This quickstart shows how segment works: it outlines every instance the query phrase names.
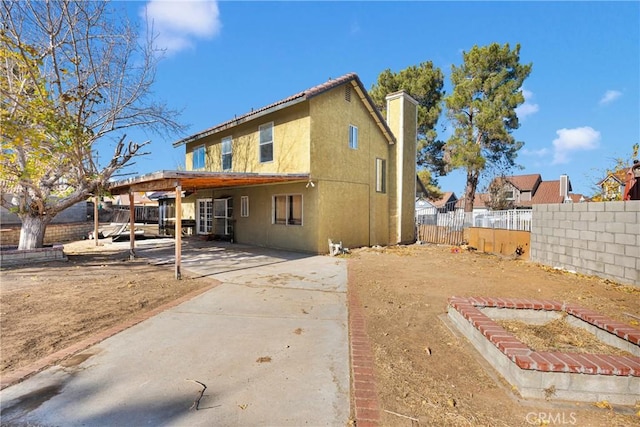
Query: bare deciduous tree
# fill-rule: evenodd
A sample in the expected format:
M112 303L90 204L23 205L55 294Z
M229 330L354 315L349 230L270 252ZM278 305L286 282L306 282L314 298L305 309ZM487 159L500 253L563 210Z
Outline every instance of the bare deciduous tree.
M0 32L0 69L2 157L0 163L1 206L17 214L22 222L19 249L42 247L46 226L61 211L101 191L116 171L130 164L134 157L142 155L141 148L148 143L126 143L124 134L128 128L143 128L160 133L171 134L183 128L176 120L179 114L151 96L159 55L153 51L152 36L140 38L136 27L129 22L124 14L117 14L109 3L100 1L20 1L2 0L2 25ZM114 154L105 166L100 166L94 157L96 143L107 138L118 140Z

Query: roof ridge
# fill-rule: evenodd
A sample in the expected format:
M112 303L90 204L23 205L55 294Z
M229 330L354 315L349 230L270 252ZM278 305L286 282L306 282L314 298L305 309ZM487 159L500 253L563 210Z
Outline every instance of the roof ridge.
M179 140L173 143L174 148L194 140L202 138L227 128L235 126L255 116L281 105L300 100L307 100L323 93L349 81L354 80L362 87L367 95L368 95L362 82L356 73L351 72L334 79L330 78L325 82L316 85L277 101L246 113L206 129ZM372 102L370 96L366 97Z

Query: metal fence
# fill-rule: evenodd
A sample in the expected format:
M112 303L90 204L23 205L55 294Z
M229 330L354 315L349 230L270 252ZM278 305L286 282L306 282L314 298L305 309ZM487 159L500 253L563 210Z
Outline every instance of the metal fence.
M493 211L488 211L478 214L474 214L473 217L472 223L474 227L502 229L524 231L531 231L532 217L532 210L528 209L524 210L520 210L512 209L513 210Z
M440 207L432 206L416 208L416 234L419 241L432 243L457 245L464 241L463 230L469 227L491 228L524 231L531 231L532 210L518 210L514 209L501 211L485 211L465 213L459 203L453 202Z
M416 209L417 239L423 242L456 245L460 244L464 241L463 231L465 227L465 215L464 211L455 207L455 201L440 207L434 206Z

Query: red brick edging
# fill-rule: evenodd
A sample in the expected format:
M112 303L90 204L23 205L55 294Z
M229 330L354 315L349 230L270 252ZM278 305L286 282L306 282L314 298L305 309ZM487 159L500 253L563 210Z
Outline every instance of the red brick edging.
M17 370L4 374L0 378L0 390L22 381L55 364L64 359L84 350L109 338L131 327L182 303L192 299L201 294L219 285L219 283L213 283L193 291L177 299L135 316L126 321L99 332L68 347L51 354Z
M564 304L558 301L505 298L469 297L451 297L448 304L454 308L506 356L522 369L541 371L640 377L640 357L630 356L617 356L598 354L581 354L532 350L478 309L484 307L557 311L563 311L597 327L613 334L636 345L640 345L640 330L608 318L594 311L572 304Z
M372 427L380 425L380 412L374 373L374 361L370 344L366 329L365 318L361 304L353 288L348 291L348 301L350 341L352 402L357 427Z

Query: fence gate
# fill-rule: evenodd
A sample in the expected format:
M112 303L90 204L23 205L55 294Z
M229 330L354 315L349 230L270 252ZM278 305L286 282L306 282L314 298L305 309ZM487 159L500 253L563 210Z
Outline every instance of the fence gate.
M463 210L455 208L455 202L451 202L441 207L429 207L416 210L416 232L417 240L423 242L441 244L458 245L462 243L464 239L463 234L465 223L465 214Z

